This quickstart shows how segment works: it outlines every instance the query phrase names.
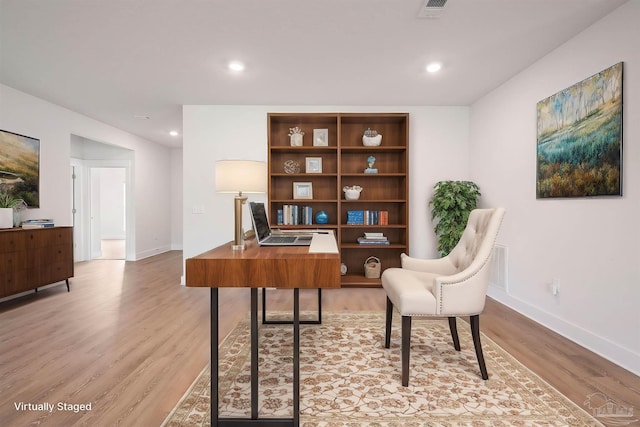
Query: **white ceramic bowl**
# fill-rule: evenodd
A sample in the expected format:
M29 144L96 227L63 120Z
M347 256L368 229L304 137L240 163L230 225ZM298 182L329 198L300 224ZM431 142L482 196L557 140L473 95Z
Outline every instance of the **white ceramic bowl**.
M363 145L366 146L379 146L381 143L382 137L381 133L373 137L365 136L362 137Z
M362 192L362 187L355 185L350 187L346 185L343 189L343 190L345 194L345 198L348 200L355 200L359 199L360 195L361 190Z

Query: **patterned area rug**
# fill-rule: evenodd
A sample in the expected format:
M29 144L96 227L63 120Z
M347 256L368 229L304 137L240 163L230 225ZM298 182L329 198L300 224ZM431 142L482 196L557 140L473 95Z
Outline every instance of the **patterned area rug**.
M486 381L481 380L468 324L460 320L458 327L462 351L454 351L447 320L413 320L409 387L402 387L400 381L400 318L394 318L391 349L384 349L384 313L323 313L323 325L301 325L300 358L301 387L300 420L303 427L332 427L519 426L603 426L599 422L522 365L486 336L482 336L484 353L490 378ZM288 325L260 325L260 417L292 417L292 327ZM249 356L249 321L242 321L220 346L220 417L248 417L250 413ZM162 426L209 426L210 373L207 366Z

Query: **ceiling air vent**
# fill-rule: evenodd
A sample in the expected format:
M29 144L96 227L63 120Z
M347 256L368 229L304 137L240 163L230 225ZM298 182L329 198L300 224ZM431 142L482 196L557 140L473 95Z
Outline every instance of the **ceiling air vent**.
M439 18L442 11L447 0L424 0L422 5L418 14L418 18Z

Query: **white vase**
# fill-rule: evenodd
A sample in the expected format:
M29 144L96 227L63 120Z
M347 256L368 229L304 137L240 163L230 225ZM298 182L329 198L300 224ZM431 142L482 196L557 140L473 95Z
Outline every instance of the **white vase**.
M0 208L0 228L12 228L14 219L13 216L13 208Z

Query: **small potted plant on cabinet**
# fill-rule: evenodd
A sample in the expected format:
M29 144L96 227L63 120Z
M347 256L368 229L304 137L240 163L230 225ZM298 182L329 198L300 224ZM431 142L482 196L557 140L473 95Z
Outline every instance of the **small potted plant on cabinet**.
M14 225L14 209L20 209L27 206L23 199L13 197L13 196L6 191L0 191L0 229L5 228L12 228Z
M470 212L477 207L477 201L481 194L478 187L475 183L468 181L440 181L434 185L434 193L429 203L431 210L432 218L435 222L434 230L438 239L438 250L441 256L446 256L455 246L458 242L466 226L468 218Z

